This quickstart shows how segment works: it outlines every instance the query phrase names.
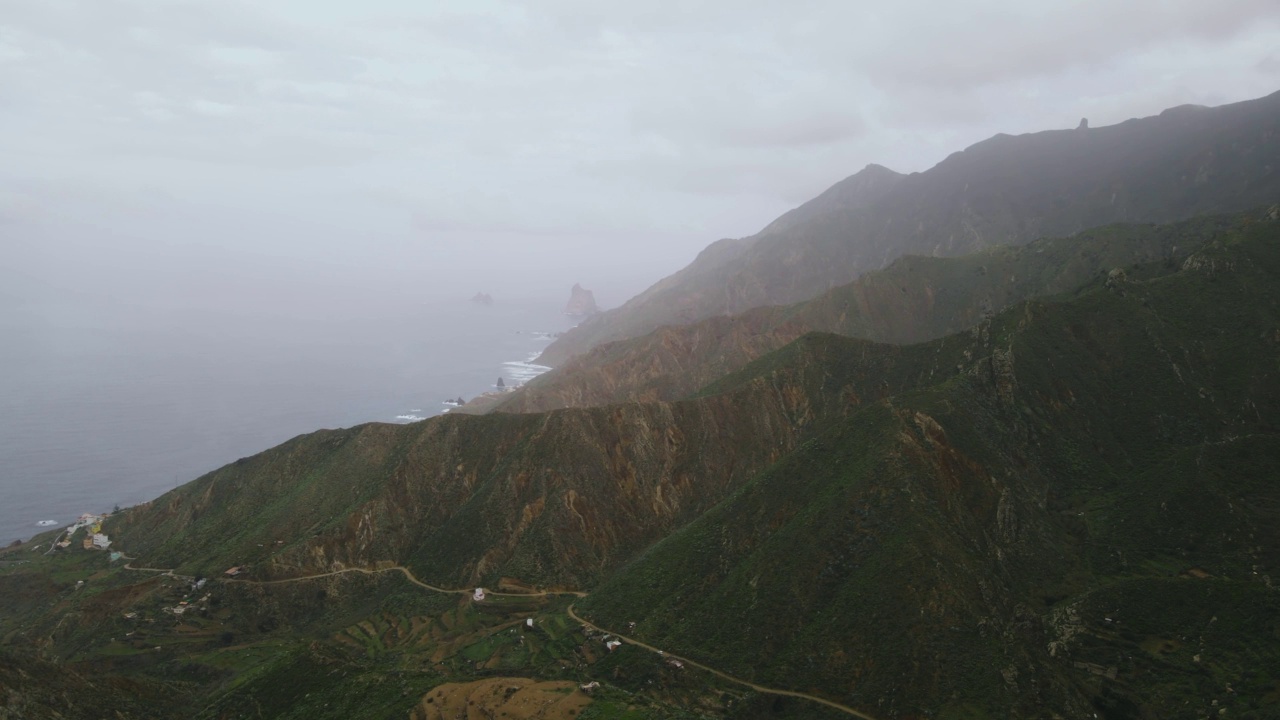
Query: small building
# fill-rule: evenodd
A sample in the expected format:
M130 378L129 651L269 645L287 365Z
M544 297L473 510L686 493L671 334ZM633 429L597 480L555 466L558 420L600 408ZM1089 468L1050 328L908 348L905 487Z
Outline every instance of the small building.
M82 547L86 550L90 550L94 549L93 539L92 536L86 536L83 540Z
M477 602L481 602L485 600L486 595L483 587L477 587L474 591L473 600Z
M99 549L107 549L111 543L108 536L101 533L95 533L92 537L93 546Z
M605 643L607 649L611 652L623 644L618 640L610 640Z
M244 568L241 566L236 566L230 568L224 572L224 575L230 577L236 577L244 572Z

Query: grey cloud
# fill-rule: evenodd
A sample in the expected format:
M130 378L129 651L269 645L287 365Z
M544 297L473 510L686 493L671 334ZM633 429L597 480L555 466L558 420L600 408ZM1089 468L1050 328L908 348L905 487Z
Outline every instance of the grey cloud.
M874 28L885 30L871 34L871 43L858 45L860 52L851 58L881 84L916 83L930 87L973 86L1030 77L1055 75L1075 67L1100 68L1119 58L1168 42L1222 41L1267 22L1274 28L1280 17L1280 5L1266 0L1226 0L1209 4L1192 0L1173 2L1151 0L1117 3L1105 0L1071 3L1007 3L991 1L965 4L960 12L935 12L936 8L899 4L867 18ZM905 34L893 30L902 27L910 28Z
M689 139L697 142L741 148L791 146L828 145L860 135L867 127L857 107L840 107L824 97L807 97L793 93L761 97L745 91L729 93L708 89L701 93L666 103L659 102L637 108L632 113L633 129L639 133L655 133L671 139Z
M149 0L5 0L0 19L0 192L21 193L27 206L0 196L0 214L23 218L46 207L61 207L126 226L167 205L152 198L123 216L91 200L97 187L124 201L160 186L195 217L207 211L259 216L306 215L327 228L378 229L360 240L394 254L431 236L538 237L550 247L577 248L569 238L596 236L603 245L636 237L669 238L674 258L716 237L750 234L782 211L872 161L903 171L922 170L952 151L992 134L1069 126L1086 114L1098 125L1158 111L1168 104L1238 100L1275 90L1278 6L1272 2L1012 3L870 5L812 0L793 3L716 0L619 4L571 0L524 3L286 0L270 3ZM261 240L286 254L301 245L286 236ZM11 180L41 180L15 190Z

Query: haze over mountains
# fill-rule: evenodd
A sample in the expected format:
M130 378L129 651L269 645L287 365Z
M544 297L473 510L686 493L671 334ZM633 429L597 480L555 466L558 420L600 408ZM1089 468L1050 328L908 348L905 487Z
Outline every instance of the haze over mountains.
M50 552L55 532L8 551L0 568L0 675L9 712L31 718L93 710L125 717L252 717L431 716L445 705L496 713L520 693L494 678L572 681L561 694L592 693L574 718L806 718L1205 717L1273 718L1280 712L1280 599L1272 580L1280 554L1280 229L1280 94L1220 108L1182 108L1115 126L991 138L913 176L871 166L744 240L714 243L689 267L567 334L543 356L561 366L486 414L312 433L226 466L103 522L118 563L79 544Z
M905 176L872 164L747 238L720 241L705 249L692 264L615 309L590 319L549 347L541 361L552 366L603 342L641 335L659 326L742 312L755 306L794 303L884 266L902 254L953 256L1000 244L1018 244L1042 237L1072 235L1084 229L1115 222L1165 222L1201 214L1236 210L1274 201L1280 182L1274 161L1280 149L1280 94L1215 108L1181 106L1151 117L1099 128L1047 131L1014 137L999 135L952 155L930 170Z

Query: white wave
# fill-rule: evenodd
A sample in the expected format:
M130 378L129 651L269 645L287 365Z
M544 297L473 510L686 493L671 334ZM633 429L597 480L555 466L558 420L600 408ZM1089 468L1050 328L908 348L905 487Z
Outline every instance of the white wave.
M400 420L407 422L414 422L424 420L427 418L412 414L403 414L395 416L395 419Z
M58 524L56 520L41 520L34 523L40 527L50 527Z
M551 369L550 367L536 364L530 361L537 357L537 353L533 353L530 357L528 361L511 361L503 363L505 374L518 383L523 383L533 379Z
M408 412L413 413L417 413L422 412L422 409L412 409Z

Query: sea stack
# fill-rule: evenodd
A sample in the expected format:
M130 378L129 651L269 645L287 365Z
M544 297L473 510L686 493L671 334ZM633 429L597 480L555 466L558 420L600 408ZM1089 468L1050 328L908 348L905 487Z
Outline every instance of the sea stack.
M471 298L471 301L476 304L489 305L493 305L493 300L492 296L484 292L477 292L477 294Z
M574 317L585 317L599 312L592 291L585 289L579 284L575 284L572 289L570 298L565 308L565 314Z

